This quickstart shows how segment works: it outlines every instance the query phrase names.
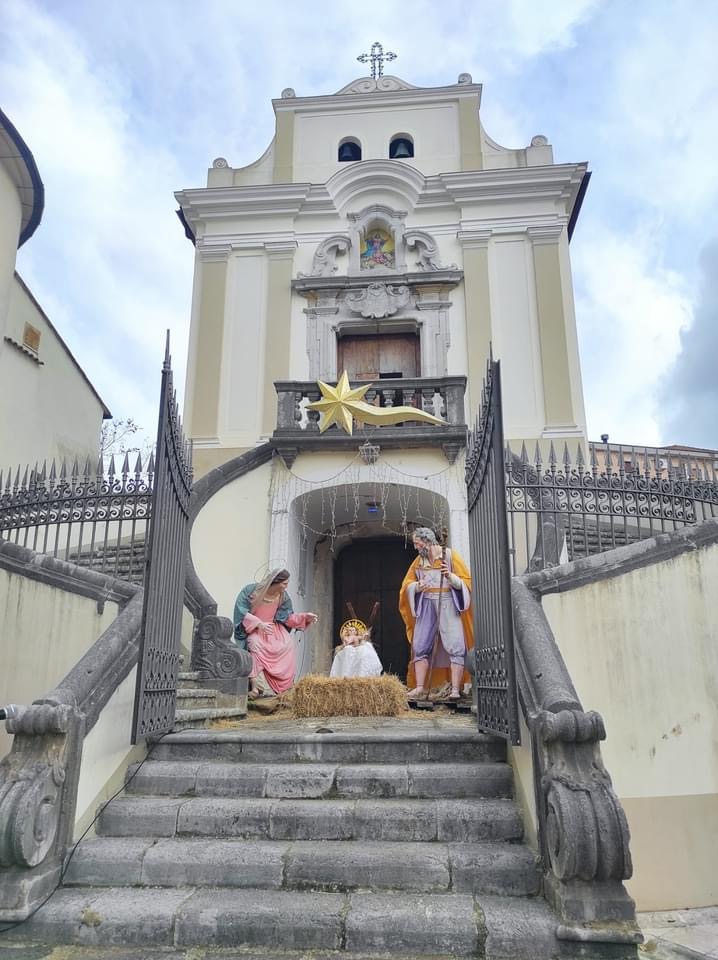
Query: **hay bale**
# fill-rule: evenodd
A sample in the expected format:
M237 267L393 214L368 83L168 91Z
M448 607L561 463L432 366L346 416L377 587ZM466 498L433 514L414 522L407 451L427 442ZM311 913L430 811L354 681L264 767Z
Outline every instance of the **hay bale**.
M318 675L308 675L301 679L293 689L292 707L295 717L381 716L396 716L408 708L406 687L397 677L389 675L378 677L334 678Z

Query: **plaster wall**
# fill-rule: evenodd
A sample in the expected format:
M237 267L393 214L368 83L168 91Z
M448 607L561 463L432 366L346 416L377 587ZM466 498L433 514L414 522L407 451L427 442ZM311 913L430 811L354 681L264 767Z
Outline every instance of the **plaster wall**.
M218 614L231 618L237 593L247 583L257 579L266 569L267 562L273 562L268 553L270 513L269 491L271 476L271 463L263 465L224 487L207 502L198 515L193 525L191 537L192 556L197 574L218 603ZM286 558L279 558L279 563L283 563Z
M490 300L491 304L491 333L494 355L501 363L505 439L540 436L545 424L544 398L533 264L531 243L526 237L518 235L494 240L489 247Z
M294 147L294 182L323 183L348 164L337 162L338 145L344 139L350 137L358 140L362 147L362 160L389 159L389 143L396 135L407 134L414 140L415 157L401 161L428 175L458 171L461 167L461 151L458 102L452 103L368 108L364 110L346 109L329 112L297 114L295 118Z
M8 348L3 340L8 307L16 260L18 242L22 219L22 209L17 187L5 168L4 164L0 162L0 357Z
M0 698L0 703L28 704L51 690L70 670L118 615L118 604L107 601L103 613L98 613L96 600L0 569ZM4 724L0 729L0 757L9 751L13 737L5 733Z
M222 356L219 434L223 446L244 447L252 446L261 433L266 342L267 272L267 259L264 251L249 251L231 256L229 263L225 329Z
M102 711L96 723L83 741L81 767L78 787L75 823L75 837L79 836L93 819L99 806L104 802L122 785L129 763L141 760L146 753L146 745L142 743L132 746L131 741L132 725L137 668L135 666L119 686Z
M0 447L4 467L40 463L46 460L67 458L70 465L76 456L81 466L87 457L96 462L103 414L101 403L54 330L18 278L14 276L10 285L5 335L22 345L25 322L40 330L40 344L36 359L11 344L3 341L0 351Z
M607 725L607 740L602 746L604 761L625 808L631 830L634 877L626 884L639 909L654 910L712 905L718 901L718 717L718 621L715 615L715 585L718 580L718 543L605 580L560 593L544 595L543 606L584 708L599 710Z

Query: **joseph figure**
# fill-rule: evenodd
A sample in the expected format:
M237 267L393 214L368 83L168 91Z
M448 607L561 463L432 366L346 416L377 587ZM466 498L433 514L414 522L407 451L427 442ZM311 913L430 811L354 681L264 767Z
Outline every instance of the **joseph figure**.
M470 609L471 597L471 579L469 569L457 552L440 546L433 531L425 527L419 527L414 531L413 544L419 554L408 570L401 587L399 608L406 627L407 637L412 649L407 684L410 688L409 697L425 697L432 688L443 686L450 679L451 685L450 699L460 699L462 684L471 680L464 667L466 651L473 647L473 627ZM431 660L431 677L428 671Z

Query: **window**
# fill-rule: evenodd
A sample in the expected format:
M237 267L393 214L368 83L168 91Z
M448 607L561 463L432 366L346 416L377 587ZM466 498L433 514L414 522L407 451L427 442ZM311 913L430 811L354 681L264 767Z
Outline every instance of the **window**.
M23 336L23 346L36 354L38 353L40 344L41 334L40 330L28 323L25 322Z
M389 159L405 159L414 157L414 143L412 138L407 134L399 134L392 138L389 148Z
M360 142L353 138L346 138L339 143L337 158L339 162L347 162L362 160L362 150Z

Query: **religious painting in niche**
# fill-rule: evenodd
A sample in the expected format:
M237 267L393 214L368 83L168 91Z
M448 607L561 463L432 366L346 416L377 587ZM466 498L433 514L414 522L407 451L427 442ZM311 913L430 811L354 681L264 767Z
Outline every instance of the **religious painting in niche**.
M361 269L373 269L379 267L394 268L395 262L394 238L386 231L380 228L370 228L366 233L361 242L360 253L360 259Z

